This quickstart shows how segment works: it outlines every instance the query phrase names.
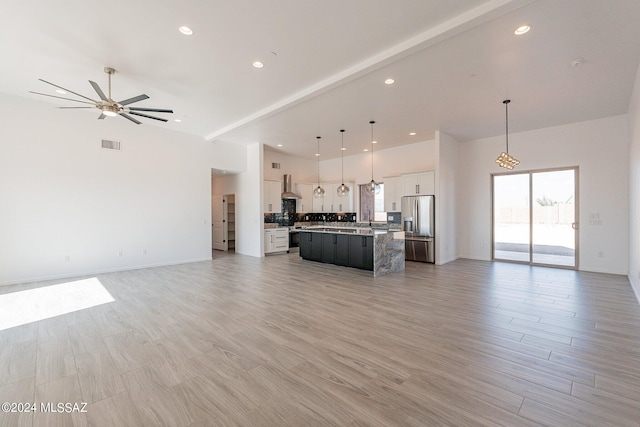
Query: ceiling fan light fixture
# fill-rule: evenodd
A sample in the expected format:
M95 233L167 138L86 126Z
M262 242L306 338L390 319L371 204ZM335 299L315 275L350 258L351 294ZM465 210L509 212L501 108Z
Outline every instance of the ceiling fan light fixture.
M193 30L190 27L186 26L181 26L178 28L181 33L185 35L191 35L193 34Z
M110 117L115 117L119 114L120 110L117 105L106 105L99 107L104 115Z

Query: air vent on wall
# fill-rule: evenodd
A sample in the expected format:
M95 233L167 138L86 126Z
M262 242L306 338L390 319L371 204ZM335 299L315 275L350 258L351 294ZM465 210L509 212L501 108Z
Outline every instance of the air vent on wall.
M272 169L280 169L280 163L272 163Z
M115 141L105 140L103 138L102 143L102 148L107 149L118 150L122 149L120 147L120 143L119 141Z

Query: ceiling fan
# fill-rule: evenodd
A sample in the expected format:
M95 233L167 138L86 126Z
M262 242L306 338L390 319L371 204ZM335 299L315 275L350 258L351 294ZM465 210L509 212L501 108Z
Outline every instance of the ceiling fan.
M174 113L169 109L163 109L132 107L127 106L129 105L150 98L145 94L143 94L117 102L111 98L111 76L115 73L115 69L106 66L104 70L108 75L109 86L108 91L108 98L101 89L98 84L90 80L89 82L97 93L100 99L99 101L92 99L47 81L42 79L38 79L43 82L58 88L60 93L64 94L68 92L92 102L90 102L30 91L30 93L93 105L89 107L57 107L63 109L71 109L98 108L101 112L99 119L103 119L108 116L110 117L121 116L137 124L142 123L130 115L133 115L166 122L166 119L145 114L140 112Z

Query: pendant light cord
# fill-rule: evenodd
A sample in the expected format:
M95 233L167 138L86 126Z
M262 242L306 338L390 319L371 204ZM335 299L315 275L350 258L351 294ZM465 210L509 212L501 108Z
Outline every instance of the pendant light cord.
M344 186L344 163L343 159L344 155L344 134L345 130L343 129L340 130L341 134L341 140L342 138L341 144L341 171L342 183Z
M510 100L504 100L503 102L505 105L505 118L506 138L506 151L507 155L509 153L508 146L508 105L510 102Z
M319 142L321 137L319 135L317 138L317 181L318 187L320 187L319 182L319 160L320 155L319 148Z
M373 150L374 152L373 143L373 126L375 123L375 121L370 121L371 127L371 173L372 181L374 181L373 176L374 176L373 171Z

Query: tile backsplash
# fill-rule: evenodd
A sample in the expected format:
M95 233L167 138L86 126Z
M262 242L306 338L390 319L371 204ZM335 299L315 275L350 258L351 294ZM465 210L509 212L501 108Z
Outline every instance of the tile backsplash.
M271 224L277 224L283 226L292 226L296 223L313 222L356 222L356 213L351 212L349 213L308 213L290 214L287 212L282 213L276 213L264 214L264 223Z

